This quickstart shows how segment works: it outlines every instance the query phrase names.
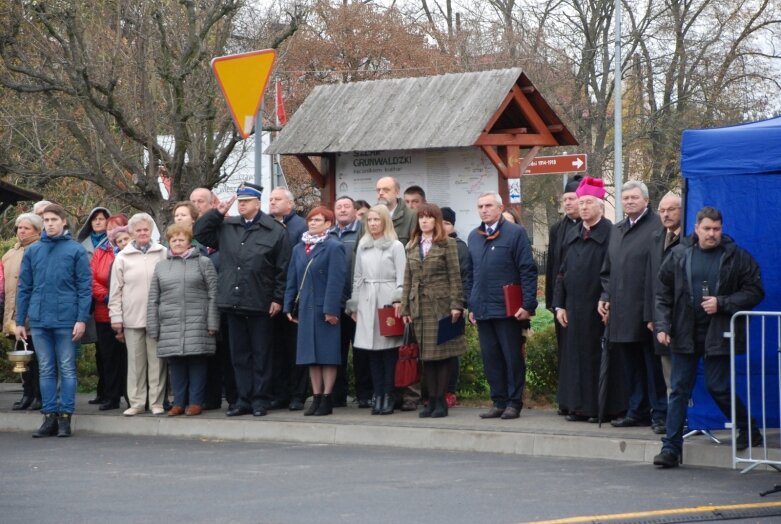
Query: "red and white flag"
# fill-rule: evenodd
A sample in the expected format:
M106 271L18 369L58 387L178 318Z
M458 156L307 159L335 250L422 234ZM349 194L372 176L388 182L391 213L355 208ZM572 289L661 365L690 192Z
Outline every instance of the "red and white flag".
M276 111L277 121L278 125L285 125L287 122L287 117L284 105L284 98L281 85L281 81L277 79L275 87L276 91L275 95L276 103Z

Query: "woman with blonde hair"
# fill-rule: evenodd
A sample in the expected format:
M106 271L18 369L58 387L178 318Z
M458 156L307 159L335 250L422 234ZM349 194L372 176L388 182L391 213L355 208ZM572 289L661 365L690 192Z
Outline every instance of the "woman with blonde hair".
M3 334L8 337L15 337L16 297L22 260L26 249L40 239L43 223L42 218L34 213L25 213L17 217L15 221L15 230L17 241L2 257L2 266L4 270L4 292L5 296L3 326ZM41 408L41 393L39 384L38 365L37 359L33 357L32 361L27 364L28 371L22 374L23 392L22 398L13 404L12 410L37 410ZM28 350L34 350L32 336L27 336Z
M396 309L396 316L400 318L401 298L406 260L404 246L398 241L388 209L383 205L377 205L370 208L366 215L366 232L359 242L356 253L352 295L345 308L356 322L356 331L353 347L368 351L374 391L372 414L392 414L394 410L394 400L393 395L395 371L401 337L385 337L380 334L378 314L378 309L392 303Z
M405 324L412 323L419 346L421 359L424 363L423 382L427 387L429 398L428 406L420 412L419 416L437 418L447 416L448 408L445 398L449 379L458 357L466 351L464 336L459 336L442 344L437 344L439 320L449 316L454 323L462 316L464 307L462 286L456 241L448 236L444 226L441 210L436 205L425 203L417 208L417 220L413 229L412 237L406 248L407 258L402 299L402 313Z

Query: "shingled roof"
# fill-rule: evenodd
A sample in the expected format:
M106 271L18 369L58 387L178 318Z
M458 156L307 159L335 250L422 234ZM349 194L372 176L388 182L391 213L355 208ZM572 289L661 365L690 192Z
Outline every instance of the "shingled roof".
M407 150L474 146L515 85L525 90L531 104L555 138L556 145L578 144L574 138L519 68L501 70L326 85L316 87L294 114L277 138L265 152L269 154L298 155L319 155L354 151ZM492 127L524 128L529 125L518 110L502 116Z

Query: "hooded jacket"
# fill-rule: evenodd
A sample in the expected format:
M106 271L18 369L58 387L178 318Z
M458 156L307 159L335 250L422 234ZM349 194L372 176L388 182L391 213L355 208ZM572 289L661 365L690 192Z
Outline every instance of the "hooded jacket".
M91 223L95 215L99 212L103 212L108 217L112 216L110 212L107 208L101 207L96 207L91 210L85 224L78 233L77 240L85 249L90 256L94 253L96 246L93 244L91 236L94 231L93 230ZM107 234L104 239L97 245L108 243Z
M66 232L60 236L43 238L26 249L22 261L16 300L16 324L22 326L27 318L31 328L55 329L60 328L72 328L76 322L87 322L90 317L90 307L92 298L91 287L92 281L87 252Z

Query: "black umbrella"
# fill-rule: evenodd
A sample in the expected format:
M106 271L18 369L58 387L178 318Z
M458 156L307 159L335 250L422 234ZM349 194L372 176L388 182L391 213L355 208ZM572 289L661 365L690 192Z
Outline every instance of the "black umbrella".
M606 325L601 338L601 355L598 386L598 418L600 428L605 415L605 410L607 401L609 376L610 359L608 337L608 329Z

